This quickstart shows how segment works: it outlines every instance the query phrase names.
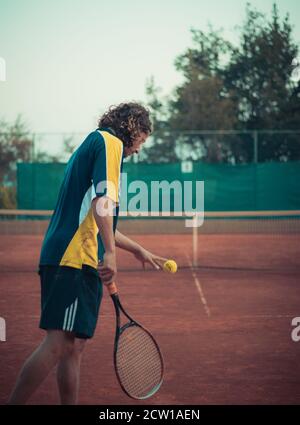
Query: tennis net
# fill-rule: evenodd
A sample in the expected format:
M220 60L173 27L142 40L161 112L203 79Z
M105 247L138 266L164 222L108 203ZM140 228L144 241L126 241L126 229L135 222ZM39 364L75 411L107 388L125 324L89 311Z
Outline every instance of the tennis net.
M239 212L205 212L203 224L197 227L199 216L192 212L188 213L174 213L170 215L159 213L151 217L143 215L138 217L132 217L127 213L121 212L118 229L122 232L129 235L146 248L164 257L175 258L180 268L191 267L222 269L286 270L290 272L299 271L300 245L300 211L251 211ZM0 210L0 220L1 252L0 265L2 269L9 267L8 263L2 264L6 257L5 253L9 246L14 250L14 245L23 246L26 254L26 247L33 245L32 249L38 254L43 235L47 228L52 211L25 210ZM121 250L118 256L119 269L124 270L139 271L139 265L133 257ZM22 264L21 258L18 264Z

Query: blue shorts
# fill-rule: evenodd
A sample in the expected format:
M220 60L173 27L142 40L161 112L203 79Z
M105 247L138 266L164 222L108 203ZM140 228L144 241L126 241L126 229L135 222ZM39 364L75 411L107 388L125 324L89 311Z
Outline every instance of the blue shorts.
M79 338L91 338L94 334L98 318L99 311L103 293L103 286L96 269L86 265L81 269L64 266L55 266L41 265L39 271L41 286L41 309L40 328L47 330L51 329L72 332Z

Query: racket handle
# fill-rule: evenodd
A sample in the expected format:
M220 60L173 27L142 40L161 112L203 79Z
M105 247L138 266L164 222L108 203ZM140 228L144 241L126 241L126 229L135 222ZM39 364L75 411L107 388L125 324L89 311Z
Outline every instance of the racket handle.
M115 282L110 283L112 284L106 285L106 286L110 295L113 295L117 293L117 288Z

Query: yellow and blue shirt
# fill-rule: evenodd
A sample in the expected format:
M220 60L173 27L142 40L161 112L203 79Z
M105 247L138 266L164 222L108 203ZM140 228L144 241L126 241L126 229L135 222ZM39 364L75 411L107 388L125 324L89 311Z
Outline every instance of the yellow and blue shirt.
M97 269L98 259L103 257L104 249L93 214L91 204L94 198L106 195L113 200L116 205L114 219L114 230L115 232L118 216L118 208L120 192L120 184L123 159L123 142L115 136L110 129L101 129L91 132L71 157L66 167L64 178L60 190L57 203L46 233L42 247L40 259L40 265L53 265L68 266L81 269L84 264Z

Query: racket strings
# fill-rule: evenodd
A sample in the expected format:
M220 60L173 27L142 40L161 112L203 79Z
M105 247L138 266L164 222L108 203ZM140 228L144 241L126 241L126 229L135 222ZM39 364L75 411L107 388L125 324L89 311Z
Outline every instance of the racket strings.
M143 329L138 326L130 326L122 333L119 339L116 360L117 371L121 382L128 394L135 398L145 398L153 393L158 389L162 379L163 368L162 361L158 348L150 335Z

